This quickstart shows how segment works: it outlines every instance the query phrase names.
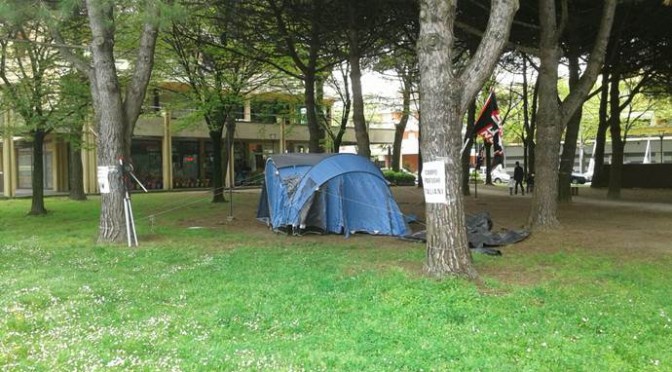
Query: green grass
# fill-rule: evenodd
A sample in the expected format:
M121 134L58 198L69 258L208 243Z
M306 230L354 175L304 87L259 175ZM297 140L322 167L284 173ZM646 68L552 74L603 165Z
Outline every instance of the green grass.
M422 246L409 244L407 249L380 247L385 238L343 239L342 243L322 243L319 238L277 238L271 246L243 231L207 229L187 230L176 223L209 214L225 216L228 205L215 206L183 194L152 194L134 199L142 247L96 246L98 200L79 203L51 197L46 204L53 212L44 217L26 217L30 200L0 200L0 364L2 370L303 370L499 370L672 370L672 312L670 258L663 258L655 262L627 262L579 253L531 254L515 262L484 256L475 256L477 268L537 266L551 273L547 280L527 286L510 285L486 277L484 286L458 279L432 280L403 269L405 262L420 265L424 258ZM238 207L253 207L257 197L241 195ZM143 216L161 213L157 223Z

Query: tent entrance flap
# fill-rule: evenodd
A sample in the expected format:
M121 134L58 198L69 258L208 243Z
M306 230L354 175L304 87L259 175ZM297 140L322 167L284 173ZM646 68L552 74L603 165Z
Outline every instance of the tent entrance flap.
M302 230L312 231L316 230L325 232L327 229L327 220L326 216L327 202L324 193L320 190L313 193L301 210L299 216L299 228Z

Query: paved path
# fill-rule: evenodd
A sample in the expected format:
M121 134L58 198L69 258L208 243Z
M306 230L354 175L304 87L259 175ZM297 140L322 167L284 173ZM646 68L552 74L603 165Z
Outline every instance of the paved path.
M668 190L623 190L629 197L639 192L644 193L655 193L657 198L662 200L649 201L635 200L609 200L604 197L606 190L592 190L585 187L581 187L578 196L572 196L572 203L579 205L588 205L619 208L629 208L659 212L672 213L672 189ZM478 185L478 194L509 196L509 192L508 188L502 187ZM531 194L527 193L523 196L517 194L511 197L518 197L531 198ZM474 189L472 184L471 191L473 196Z
M612 200L589 198L591 197L574 196L572 200L573 203L587 205L596 205L608 207L629 208L659 212L672 213L672 203L656 202L631 201L621 200Z

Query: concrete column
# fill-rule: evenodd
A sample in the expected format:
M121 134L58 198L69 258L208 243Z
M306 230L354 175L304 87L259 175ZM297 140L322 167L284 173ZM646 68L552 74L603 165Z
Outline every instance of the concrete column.
M83 169L83 184L85 193L90 194L98 192L98 185L96 175L97 160L96 149L96 136L93 131L93 122L89 122L84 125L82 137L82 148L81 152Z
M3 193L5 197L15 197L17 180L16 176L17 172L16 155L11 128L11 115L9 111L6 111L3 116L3 123L5 127L5 131L3 139L3 154L2 158L3 164L3 185L4 189Z
M54 187L54 191L60 191L58 192L68 191L69 177L68 147L63 139L52 137L53 148L52 153L52 183Z
M251 100L249 99L245 99L244 104L244 116L243 120L247 122L250 122L251 120Z
M11 197L15 196L14 168L14 164L16 160L15 156L13 140L11 134L12 133L4 133L7 134L3 138L3 189L4 187L3 193L5 197Z
M231 150L229 154L229 166L227 167L227 171L224 182L224 187L228 188L232 188L234 186L235 180L233 183L235 168L234 170L235 165L234 156L234 147L236 146L231 146ZM226 144L224 147L226 148Z
M281 117L280 128L280 141L279 152L282 154L286 152L286 147L285 128L287 120L283 117L282 119Z
M162 180L164 190L173 190L173 180L172 157L172 146L171 123L171 115L170 111L163 111L163 124L162 147Z

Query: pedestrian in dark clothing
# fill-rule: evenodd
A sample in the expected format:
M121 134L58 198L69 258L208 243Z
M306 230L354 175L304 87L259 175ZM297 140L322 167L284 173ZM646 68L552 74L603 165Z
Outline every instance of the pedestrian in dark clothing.
M521 194L524 195L525 191L525 190L523 186L524 175L524 171L522 167L520 166L519 162L515 162L516 165L514 169L514 175L513 177L515 181L515 194L519 193L518 192L518 187L520 184Z
M534 191L534 173L532 172L528 175L526 183L527 185L527 192L529 193Z

